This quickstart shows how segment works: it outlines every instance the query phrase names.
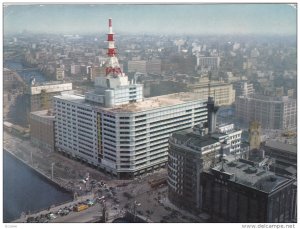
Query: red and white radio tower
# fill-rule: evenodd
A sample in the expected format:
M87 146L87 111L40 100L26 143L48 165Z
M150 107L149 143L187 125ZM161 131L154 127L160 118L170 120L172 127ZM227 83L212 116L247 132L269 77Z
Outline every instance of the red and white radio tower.
M116 50L114 42L114 34L112 30L112 20L110 17L109 22L109 33L107 34L108 48L107 54L109 58L109 59L106 66L106 76L110 74L111 74L114 76L123 76L123 74L120 68L117 57L116 56Z

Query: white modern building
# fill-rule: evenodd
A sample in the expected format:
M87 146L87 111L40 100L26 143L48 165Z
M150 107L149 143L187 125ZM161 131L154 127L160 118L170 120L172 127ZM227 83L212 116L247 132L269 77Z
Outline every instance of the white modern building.
M116 105L111 108L107 108L95 103L91 103L83 96L69 94L65 94L60 96L55 96L55 118L56 122L55 129L56 146L58 150L63 152L106 170L116 175L120 175L124 173L132 175L145 172L154 168L162 166L167 162L168 148L168 139L171 133L175 131L191 128L195 125L207 121L207 111L205 101L196 99L194 94L184 93L155 97L138 102L121 105Z
M240 129L236 129L234 125L235 124L223 124L225 125L221 125L217 126L216 131L216 133L212 134L212 137L216 138L221 142L222 142L226 141L229 146L229 153L233 155L238 156L241 154L241 138L242 130Z
M55 145L57 150L96 166L121 178L131 177L166 165L168 158L168 140L171 133L175 131L191 128L196 125L207 121L207 115L206 100L193 93L180 93L143 99L143 85L128 81L128 77L121 71L115 51L111 22L110 18L108 40L109 45L107 61L105 65L105 74L95 78L95 90L82 95L67 93L54 97L55 127Z

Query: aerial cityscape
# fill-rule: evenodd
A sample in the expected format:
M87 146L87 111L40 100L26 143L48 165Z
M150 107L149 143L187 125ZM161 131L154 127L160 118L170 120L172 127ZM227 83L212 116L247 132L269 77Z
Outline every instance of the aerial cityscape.
M3 223L252 223L288 223L286 228L292 228L297 222L297 4L146 4L12 4L3 4Z

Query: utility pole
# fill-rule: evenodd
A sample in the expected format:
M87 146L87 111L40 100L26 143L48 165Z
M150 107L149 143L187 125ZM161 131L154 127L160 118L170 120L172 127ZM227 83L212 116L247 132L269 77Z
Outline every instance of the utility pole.
M137 207L141 205L141 203L137 203L136 199L133 204L133 218L134 216L133 220L134 224L136 220L136 213Z
M78 196L77 192L74 192L73 195L73 199L74 201L77 200Z
M102 222L106 223L105 222L107 221L108 215L107 208L105 202L105 200L102 204Z
M133 208L133 217L134 215L133 221L135 224L136 218L136 201L134 201Z
M33 167L33 154L31 150L31 163Z
M53 172L54 166L55 163L53 163L55 162L51 163L51 180L53 180L54 176L54 170Z

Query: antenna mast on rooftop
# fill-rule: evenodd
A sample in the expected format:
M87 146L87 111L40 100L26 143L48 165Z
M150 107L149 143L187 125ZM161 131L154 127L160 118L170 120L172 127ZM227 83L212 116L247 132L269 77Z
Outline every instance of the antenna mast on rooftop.
M122 72L116 56L117 54L116 50L115 45L114 35L112 27L112 20L110 17L108 22L109 28L109 32L107 35L107 40L108 44L107 55L109 59L107 63L106 70L106 76L110 74L114 75L115 76L123 76L123 74Z
M210 87L211 77L211 73L209 70L208 75L208 97L210 97Z

